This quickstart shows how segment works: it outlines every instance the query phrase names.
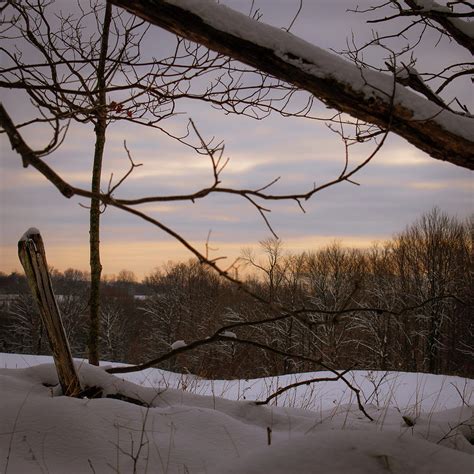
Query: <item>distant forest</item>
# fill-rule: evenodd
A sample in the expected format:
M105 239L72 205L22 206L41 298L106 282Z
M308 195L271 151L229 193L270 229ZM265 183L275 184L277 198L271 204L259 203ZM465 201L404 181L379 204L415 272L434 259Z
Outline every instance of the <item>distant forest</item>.
M364 250L348 248L336 243L320 249L297 253L287 252L280 240L271 239L261 242L257 252L243 251L240 266L245 268L244 282L254 292L289 308L310 307L315 311L304 315L304 321L294 318L255 327L241 327L236 332L239 338L251 339L275 347L287 355L282 355L230 342L221 342L188 352L162 364L162 368L180 372L189 372L208 378L244 378L316 370L314 363L295 359L291 354L298 354L320 360L334 368L411 371L450 374L472 377L474 373L474 323L473 218L462 221L434 209L388 241ZM191 260L185 263L168 263L138 282L131 271L123 270L118 276L102 282L101 321L101 359L131 363L143 362L169 351L172 343L178 340L189 342L204 337L232 321L251 321L276 316L272 309L258 302L196 261ZM24 276L17 273L0 273L0 351L33 354L49 354L49 346ZM63 272L52 270L53 284L74 357L86 357L88 326L88 274L79 270L69 269Z

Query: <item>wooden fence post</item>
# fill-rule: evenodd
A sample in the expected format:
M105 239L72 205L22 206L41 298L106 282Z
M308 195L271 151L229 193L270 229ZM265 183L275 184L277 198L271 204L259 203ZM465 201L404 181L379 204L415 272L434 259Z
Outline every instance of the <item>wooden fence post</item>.
M82 389L76 372L67 338L53 291L46 258L45 250L42 238L38 229L30 228L18 242L18 255L25 272L30 289L37 303L42 321L46 329L58 376L64 395L71 396L78 396Z

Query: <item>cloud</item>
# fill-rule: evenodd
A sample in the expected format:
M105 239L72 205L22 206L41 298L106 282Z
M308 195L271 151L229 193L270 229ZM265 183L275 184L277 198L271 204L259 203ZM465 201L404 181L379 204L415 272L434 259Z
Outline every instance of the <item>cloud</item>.
M472 193L474 190L474 184L472 180L462 179L457 180L453 179L451 180L429 181L413 181L408 183L409 187L419 190L433 191L440 190L446 190L455 188L459 191L463 191Z

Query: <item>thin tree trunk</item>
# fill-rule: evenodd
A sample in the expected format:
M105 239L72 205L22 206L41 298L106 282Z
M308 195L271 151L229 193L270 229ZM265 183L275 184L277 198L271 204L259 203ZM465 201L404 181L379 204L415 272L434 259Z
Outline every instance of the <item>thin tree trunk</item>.
M99 365L100 307L100 287L102 267L100 256L100 221L101 211L99 198L92 198L90 210L90 267L91 271L90 304L90 322L88 352L90 364ZM107 3L105 8L100 57L97 72L97 119L95 129L96 140L95 144L91 191L98 194L100 191L102 164L106 138L107 118L107 107L105 89L105 66L107 54L109 32L111 20L111 4Z

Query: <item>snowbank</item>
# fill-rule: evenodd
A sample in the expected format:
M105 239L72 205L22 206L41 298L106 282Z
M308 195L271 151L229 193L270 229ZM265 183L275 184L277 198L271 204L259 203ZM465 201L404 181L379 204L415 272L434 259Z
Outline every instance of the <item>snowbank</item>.
M234 382L234 387L221 395L240 400L224 399L216 394L230 381L209 382L195 377L199 384L187 386L187 390L170 388L184 381L180 375L149 368L147 373L127 374L128 381L106 373L103 367L93 367L82 361L76 361L82 385L100 388L103 399L75 399L59 396L55 370L49 358L0 354L1 425L0 448L0 471L11 473L153 472L174 473L282 473L315 472L334 473L371 473L387 471L397 473L472 473L474 448L467 439L472 439L473 412L469 405L474 385L472 380L416 374L354 373L354 380L365 381L364 398L371 402L365 406L375 421L371 423L352 403L346 403L351 397L342 388L326 383L318 386L314 399L320 401L319 409L303 410L304 398L286 398L287 406L257 406L251 399L256 392L265 393L295 376ZM132 399L151 408L127 402L123 399ZM377 397L370 394L379 381ZM189 392L194 387L208 396ZM120 394L122 400L109 398ZM300 378L316 374L300 374ZM142 384L133 383L141 378Z

